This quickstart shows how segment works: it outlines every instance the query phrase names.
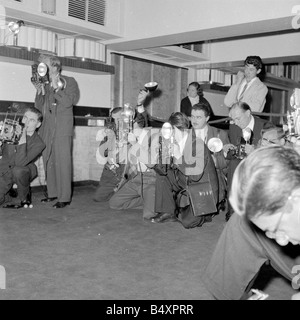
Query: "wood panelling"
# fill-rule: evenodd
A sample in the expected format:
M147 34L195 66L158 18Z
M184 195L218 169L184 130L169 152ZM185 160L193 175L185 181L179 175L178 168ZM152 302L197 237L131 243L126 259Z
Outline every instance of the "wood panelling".
M145 60L117 54L113 54L113 63L115 67L115 73L113 77L113 81L112 88L113 88L112 99L114 106L122 106L126 103L129 103L135 106L137 101L137 97L140 89L143 89L146 82L155 81L158 83L158 89L149 95L145 103L145 106L150 115L158 119L167 120L172 112L179 111L180 107L180 101L186 94L188 70L187 69Z

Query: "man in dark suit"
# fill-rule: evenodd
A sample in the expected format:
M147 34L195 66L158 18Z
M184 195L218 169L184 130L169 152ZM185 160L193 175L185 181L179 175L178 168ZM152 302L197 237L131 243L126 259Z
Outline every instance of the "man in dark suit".
M44 170L45 170L47 185L47 197L41 202L50 202L55 200L59 201L52 207L57 208L63 208L71 203L72 187L72 154L73 132L74 121L73 114L73 105L77 104L79 97L79 90L77 82L73 77L61 76L62 65L59 59L55 56L41 55L39 61L47 65L49 76L49 83L33 83L37 91L35 101L35 105L43 114L44 120L39 132L40 135L45 142L46 148L43 153Z
M227 156L230 161L228 171L228 189L230 194L231 185L234 172L239 163L242 161L242 157L237 157L237 150L242 146L244 152L244 156L246 156L252 152L258 145L260 141L261 137L261 131L275 126L271 123L258 117L252 115L250 107L247 103L243 102L238 102L233 105L230 110L229 115L232 120L229 129L229 139L231 143L224 146L224 152ZM231 207L229 205L229 210L226 216L226 220L228 221L233 212Z
M4 141L0 141L0 157L1 155L0 164L0 206L6 201L5 197L14 184L16 184L18 189L18 196L20 201L20 205L7 205L6 208L18 208L31 203L30 190L30 183L37 175L37 169L34 163L37 158L42 152L45 147L44 143L37 133L36 131L41 125L43 117L39 110L33 107L29 107L25 112L22 121L24 125L23 131L20 139L18 145L10 144Z
M229 161L225 159L223 151L223 146L230 143L227 131L214 127L209 125L208 122L211 116L211 112L209 107L206 104L200 103L193 106L192 108L190 120L193 128L197 137L200 138L209 146L209 141L213 138L217 138L221 140L223 145L221 149L217 151L211 150L213 159L216 167L218 176L219 184L219 203L218 205L220 209L225 210L226 206L227 186L227 179L228 163Z
M196 182L209 182L213 193L216 205L218 201L218 179L217 174L213 160L209 151L203 140L196 137L194 129L187 131L189 124L189 119L182 113L178 112L171 115L168 122L173 126L174 134L174 167L169 166L166 175L157 174L155 197L155 212L159 214L151 222L159 223L177 220L176 213L177 206L176 201L176 196L181 190L185 189L188 183L192 184ZM193 226L201 226L204 222L211 221L211 217L198 216L200 217L194 217ZM178 220L187 228L179 215ZM155 144L152 148L155 149Z

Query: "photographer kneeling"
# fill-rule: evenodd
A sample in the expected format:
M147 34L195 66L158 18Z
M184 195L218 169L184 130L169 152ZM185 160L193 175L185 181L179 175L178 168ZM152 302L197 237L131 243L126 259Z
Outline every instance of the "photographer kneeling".
M18 188L18 197L21 203L17 204L7 205L3 208L15 208L17 209L31 204L30 183L37 175L37 169L34 163L45 148L45 144L37 133L36 131L41 125L43 117L40 111L33 107L29 107L25 111L22 121L23 126L23 131L18 144L12 144L4 140L0 140L0 205L5 203L7 194L14 184L16 184Z

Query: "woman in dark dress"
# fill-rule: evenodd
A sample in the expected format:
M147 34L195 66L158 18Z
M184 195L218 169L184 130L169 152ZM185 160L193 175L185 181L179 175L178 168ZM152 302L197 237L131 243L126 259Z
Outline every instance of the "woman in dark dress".
M203 91L199 83L197 82L191 82L188 87L187 92L187 96L181 100L180 111L190 118L191 114L191 109L193 105L198 104L203 104L207 105L210 109L211 110L211 114L213 114L213 112L209 102L205 99L203 95Z

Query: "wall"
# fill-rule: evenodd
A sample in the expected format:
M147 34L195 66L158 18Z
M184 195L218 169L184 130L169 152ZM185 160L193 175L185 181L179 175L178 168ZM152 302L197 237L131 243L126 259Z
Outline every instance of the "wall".
M211 105L212 108L215 115L216 116L228 116L228 113L229 109L224 104L225 93L221 92L209 92L204 90L203 93L204 93L204 97L208 100Z
M106 22L105 26L98 25L93 23L89 23L82 20L73 18L68 16L68 0L56 0L56 15L52 16L41 12L41 0L22 0L22 3L9 0L2 0L1 3L6 9L7 16L11 16L26 21L34 21L39 22L47 26L53 26L53 22L57 27L62 21L66 29L73 30L69 28L73 24L75 28L81 27L85 29L96 30L102 33L102 37L108 38L115 37L119 37L124 27L123 24L124 22L122 14L124 4L122 0L111 0L107 1L106 14ZM108 37L105 37L106 33Z
M157 90L150 94L148 96L144 104L147 110L152 116L163 120L168 119L172 112L179 111L181 99L186 95L186 82L188 70L187 69L166 65L132 57L115 54L113 57L115 69L115 74L113 77L114 86L113 91L113 98L115 105L121 105L128 103L135 106L137 101L137 97L139 90L144 88L144 84L151 81L155 81L159 84Z
M4 62L0 62L0 100L34 102L35 90L30 81L31 75L31 69L30 64L28 65ZM78 104L79 106L100 107L106 107L110 108L111 102L111 98L110 94L111 90L111 75L96 75L80 73L68 71L63 71L63 74L74 77L77 81L80 89L80 99Z

